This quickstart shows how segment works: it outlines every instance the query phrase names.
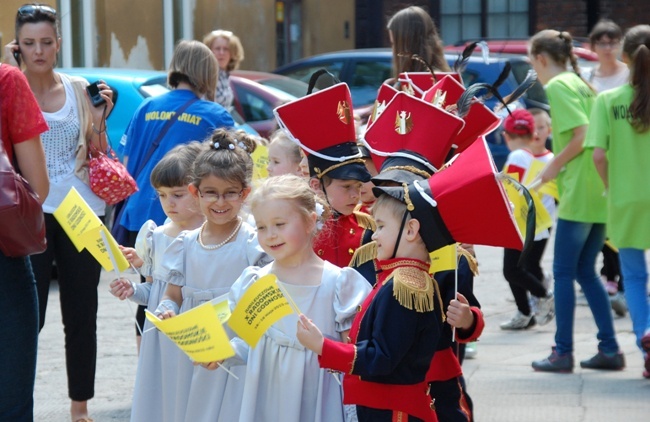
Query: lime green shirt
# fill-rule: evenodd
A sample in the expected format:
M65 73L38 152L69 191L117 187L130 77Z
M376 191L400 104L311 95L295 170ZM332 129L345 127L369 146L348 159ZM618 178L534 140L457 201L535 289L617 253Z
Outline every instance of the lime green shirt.
M634 131L627 119L627 115L634 93L632 86L626 85L604 92L597 97L591 116L591 121L584 147L591 148L598 147L607 151L609 192L607 197L608 209L607 232L610 239L616 247L623 248L650 249L650 131L640 134Z
M597 172L593 160L593 150L584 150L565 165L558 175L557 180L559 194L558 217L565 220L589 223L605 223L607 216L607 208L604 185ZM575 128L589 124L591 109L596 95L585 82L572 72L563 72L550 80L546 86L546 91L549 101L552 117L553 151L556 156L568 145L573 136Z

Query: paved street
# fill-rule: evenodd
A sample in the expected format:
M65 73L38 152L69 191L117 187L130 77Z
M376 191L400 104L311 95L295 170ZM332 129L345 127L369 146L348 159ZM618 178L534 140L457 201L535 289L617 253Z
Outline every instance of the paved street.
M547 356L553 343L554 322L544 327L536 327L524 332L505 332L498 326L515 312L515 304L506 300L511 294L501 274L502 250L477 246L481 274L475 281L476 295L482 303L487 325L478 347L478 356L464 364L469 390L474 402L477 422L555 422L650 421L650 380L643 380L641 354L635 346L629 317L615 319L618 338L627 360L627 369L619 372L606 372L577 369L573 374L553 374L535 373L530 366L531 361ZM89 404L91 415L96 422L129 420L131 397L136 367L136 355L132 315L136 307L119 301L110 295L107 286L113 274L104 273L99 288L98 354L95 398ZM50 295L46 324L41 334L35 394L35 419L50 422L65 422L69 420L63 337L59 306L58 291L54 282ZM575 348L575 362L590 357L596 352L595 327L587 306L578 306L576 311ZM547 250L544 268L550 271L552 254Z

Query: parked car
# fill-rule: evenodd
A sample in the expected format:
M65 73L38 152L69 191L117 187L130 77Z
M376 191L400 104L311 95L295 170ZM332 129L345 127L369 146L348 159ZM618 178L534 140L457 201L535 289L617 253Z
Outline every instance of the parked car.
M266 86L248 79L231 74L230 81L235 97L233 102L234 110L243 117L244 121L255 129L259 135L268 139L273 132L277 129L277 122L272 111L277 107L298 98L286 92L270 86Z
M350 86L354 109L366 108L373 103L380 85L392 75L392 51L388 49L360 49L341 51L323 54L299 60L277 69L273 72L301 80L306 82L314 71L324 68ZM512 70L511 74L498 90L504 95L508 94L523 81L531 67L527 57L522 55L490 53L488 63L484 62L481 53L472 55L462 73L463 83L467 86L475 83L484 82L492 83L496 80L506 63L510 63ZM542 86L538 81L520 100L525 107L537 107L549 110L548 101ZM501 168L509 152L499 130L487 137L496 165ZM448 53L444 56L451 67L456 61L458 54ZM495 98L485 102L491 109L496 103Z
M528 39L490 39L485 41L487 44L491 53L503 53L528 55ZM573 50L580 62L598 62L598 55L590 49L588 41L587 43L574 40L574 45ZM445 46L443 51L451 53L458 53L462 52L465 46L474 41L462 41L453 45Z
M307 94L308 84L299 80L281 75L273 73L255 71L245 70L236 70L231 72L231 75L251 80L260 84L280 90L299 98L304 96Z

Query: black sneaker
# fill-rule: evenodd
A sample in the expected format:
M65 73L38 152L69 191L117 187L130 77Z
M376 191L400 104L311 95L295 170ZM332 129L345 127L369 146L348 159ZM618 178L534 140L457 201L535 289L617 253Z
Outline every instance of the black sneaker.
M622 370L625 366L625 359L623 353L618 352L613 356L608 356L600 351L591 358L580 362L580 367L588 369L615 370Z
M535 371L547 372L570 373L573 371L574 364L573 355L569 353L562 355L558 354L553 346L551 355L544 359L532 362L532 366Z

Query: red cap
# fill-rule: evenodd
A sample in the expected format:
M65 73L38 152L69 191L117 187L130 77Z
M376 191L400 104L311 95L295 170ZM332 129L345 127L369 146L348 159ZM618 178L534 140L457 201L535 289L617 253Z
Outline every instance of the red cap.
M398 92L392 99L378 118L368 129L365 134L365 142L371 152L373 160L377 168L381 168L386 157L406 154L410 151L417 153L427 159L424 165L430 168L430 175L442 166L453 144L455 137L464 125L463 120L444 110L408 94L404 92ZM410 154L409 158L419 161L423 160Z
M509 133L517 135L533 135L535 132L535 122L534 118L530 112L524 109L515 109L504 119L504 130Z
M467 115L463 119L467 123L455 139L456 152L461 152L474 142L480 137L488 134L497 128L501 122L500 118L482 103L476 102L471 106ZM444 93L445 97L444 106L448 106L456 103L465 91L464 86L457 79L448 76L441 79L430 89L424 94L423 99L428 102L434 101L435 97Z
M388 194L405 203L412 216L420 222L420 234L427 248L431 252L445 246L456 242L509 248L521 250L523 246L523 240L514 218L512 209L484 138L482 138L454 157L444 168L425 181L416 181L411 184L398 187L373 187L375 195Z
M449 76L455 79L462 84L462 78L460 74L456 72L435 72L435 81L433 75L429 72L404 72L399 75L398 80L400 84L400 89L420 98L428 90L434 85L436 81L439 81L445 77Z

